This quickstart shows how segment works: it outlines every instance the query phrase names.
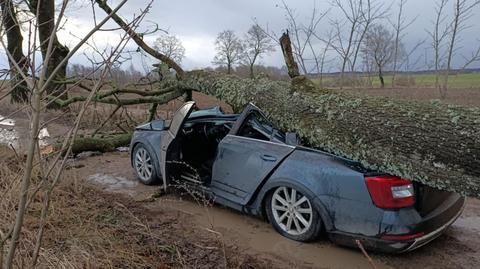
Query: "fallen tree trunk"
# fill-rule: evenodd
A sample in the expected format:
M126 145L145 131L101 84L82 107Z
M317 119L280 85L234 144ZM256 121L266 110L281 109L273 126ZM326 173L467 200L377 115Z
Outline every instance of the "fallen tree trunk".
M199 91L216 97L232 105L235 111L240 111L249 101L253 102L267 113L272 120L284 130L295 131L311 146L361 162L364 166L402 177L415 180L436 188L454 191L473 197L480 197L480 110L476 108L468 108L437 103L424 103L402 100L394 100L386 98L361 96L349 93L318 89L316 93L299 91L293 84L262 79L256 80L244 79L231 75L200 71L186 72L180 83L180 87Z
M203 71L184 72L179 65L166 56L155 51L139 38L137 34L117 15L113 20L123 28L143 50L175 69L180 79L178 88L187 91L196 90L216 97L230 104L236 111L240 110L251 100L269 114L271 118L283 129L297 132L311 146L361 162L366 167L422 182L436 188L454 191L473 197L480 197L480 110L476 108L467 108L435 103L424 103L375 97L360 96L349 93L328 91L314 88L311 81L290 69L296 65L290 64L289 73L292 78L292 83L271 81L267 79L241 79L235 76ZM282 44L284 56L290 58L291 51L285 37ZM108 14L112 13L105 0L96 0L97 4Z
M108 152L115 151L117 147L128 146L132 137L132 133L123 134L107 135L96 137L79 137L74 140L71 151L72 155L76 155L81 152L90 151ZM54 150L58 151L62 148L62 144L54 144Z

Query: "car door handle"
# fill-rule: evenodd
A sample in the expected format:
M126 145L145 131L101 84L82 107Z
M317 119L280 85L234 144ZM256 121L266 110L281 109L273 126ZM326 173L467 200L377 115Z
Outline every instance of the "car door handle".
M277 160L277 158L273 156L269 155L264 155L266 154L262 155L261 154L261 159L265 160L263 161L268 161L273 162Z

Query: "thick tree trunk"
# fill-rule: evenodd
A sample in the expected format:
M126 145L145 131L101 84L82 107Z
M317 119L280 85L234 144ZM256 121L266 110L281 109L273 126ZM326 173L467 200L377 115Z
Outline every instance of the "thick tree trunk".
M9 59L10 73L10 84L12 88L11 97L12 102L27 102L29 98L29 90L26 82L20 72L22 72L26 76L28 72L28 64L22 50L23 38L16 16L16 12L11 0L0 0L0 5L2 13L2 24L6 34L7 40L7 49L13 59L22 70L20 71L17 69L11 59Z
M310 146L358 161L367 167L395 175L415 180L436 188L454 191L473 197L480 197L480 128L480 109L459 107L436 103L424 103L378 97L359 96L352 93L315 89L307 78L291 73L292 83L273 81L263 78L252 80L213 72L193 71L185 74L178 83L179 90L196 90L216 97L232 105L235 111L240 111L247 103L252 101L262 108L278 126L284 130L296 131ZM134 32L127 27L122 26L131 36L135 36ZM140 46L148 51L152 49L144 43ZM292 48L282 44L283 52ZM156 58L164 55L151 54ZM106 6L105 1L95 0L102 3ZM124 23L117 18L117 23ZM291 65L296 64L293 60Z
M132 137L131 133L127 134L123 134L107 135L100 137L90 137L76 138L73 143L71 151L72 154L76 155L79 153L86 151L93 151L106 152L115 151L117 147L128 146ZM62 148L62 144L54 144L54 150L59 150Z
M377 97L360 96L351 93L339 92L318 89L316 93L291 93L292 87L290 83L271 81L267 79L251 80L215 73L199 71L187 72L185 77L180 83L182 87L193 89L216 97L232 105L235 111L240 111L250 100L261 108L284 130L296 131L310 146L359 161L366 167L422 182L433 187L454 191L475 197L480 197L480 132L480 109L457 107L435 103L423 103Z
M289 37L288 31L285 33L283 33L280 39L280 43L284 58L285 62L287 66L289 76L292 78L299 76L300 74L298 66L293 56L291 41Z
M69 49L58 41L57 35L55 32L55 1L51 0L43 0L38 3L38 0L32 0L30 3L31 12L37 15L38 28L41 47L42 56L44 60L49 57L46 73L46 78L50 77L54 70L64 59L69 54ZM66 75L67 61L61 67L61 69L55 74L54 79L46 88L48 94L65 99L68 97L66 91L66 83L55 83L58 82L64 82ZM50 38L53 38L53 46L49 56L47 55L49 42ZM37 13L37 5L39 9Z

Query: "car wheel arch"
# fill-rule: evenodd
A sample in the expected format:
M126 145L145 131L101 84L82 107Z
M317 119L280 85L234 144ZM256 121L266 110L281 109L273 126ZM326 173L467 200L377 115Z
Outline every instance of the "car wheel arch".
M140 145L144 146L152 155L152 157L154 160L154 167L156 171L159 178L162 178L163 176L161 172L159 159L156 152L153 148L148 141L135 141L131 147L131 150L130 159L132 167L133 167L133 158L134 158L133 154L137 146L138 147Z
M259 212L261 212L262 217L268 220L267 215L265 209L267 197L279 187L284 186L288 187L292 187L304 194L308 194L310 196L314 198L313 202L315 209L319 214L323 223L324 228L327 232L333 230L333 224L329 214L325 206L319 197L309 190L309 188L296 180L285 178L278 178L271 182L267 182L255 200L258 202Z

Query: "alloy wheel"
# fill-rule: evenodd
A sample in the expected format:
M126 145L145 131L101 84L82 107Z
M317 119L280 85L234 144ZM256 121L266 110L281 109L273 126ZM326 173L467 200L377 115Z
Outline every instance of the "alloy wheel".
M151 179L153 171L153 164L150 155L146 149L142 147L141 147L136 151L135 160L135 168L140 179L145 182L149 181Z
M271 204L274 220L283 231L291 235L300 235L309 230L312 225L313 213L312 205L307 197L293 188L287 187L280 187L275 190L271 200Z

